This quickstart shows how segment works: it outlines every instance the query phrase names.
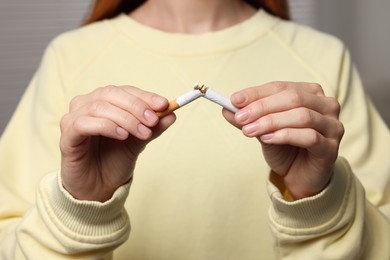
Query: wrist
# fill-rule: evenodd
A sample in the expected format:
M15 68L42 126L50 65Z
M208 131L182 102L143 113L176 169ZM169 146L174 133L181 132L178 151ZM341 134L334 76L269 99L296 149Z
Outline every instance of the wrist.
M319 177L317 177L318 175L311 177L309 173L301 175L298 174L293 176L290 173L290 176L281 176L273 171L271 171L269 180L277 187L287 201L292 201L314 196L322 192L328 185L334 173L334 167L333 167Z
M70 174L63 168L59 177L61 188L65 191L71 196L75 199L81 201L91 201L104 202L110 200L118 188L131 182L133 175L125 174L127 178L123 180L114 180L116 181L105 180L101 178L95 177L100 175L97 173L90 173L77 175L75 174Z
M110 189L109 188L97 186L90 190L86 188L79 188L73 189L66 185L62 182L60 184L65 192L69 194L69 196L70 196L76 200L81 201L94 201L103 203L110 200L113 196L116 191L119 187ZM122 184L125 185L130 182L129 180L126 184Z
M335 166L335 172L327 186L320 192L314 196L292 201L287 201L284 197L279 187L278 187L270 180L268 187L268 192L272 201L272 205L270 215L272 221L275 225L293 228L302 228L312 226L320 226L324 223L326 223L336 215L340 213L340 209L345 201L345 198L350 192L352 180L352 175L342 159Z
M130 184L119 187L110 200L103 203L96 201L81 201L76 199L63 188L61 181L60 174L50 174L43 178L38 189L37 198L38 207L40 214L45 222L52 231L62 237L64 241L73 240L79 240L88 243L98 243L106 238L109 243L120 240L126 240L130 227L128 217L124 208L124 204L128 195Z

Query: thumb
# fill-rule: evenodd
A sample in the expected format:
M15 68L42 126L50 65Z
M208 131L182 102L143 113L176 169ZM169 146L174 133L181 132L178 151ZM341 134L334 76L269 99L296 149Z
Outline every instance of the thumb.
M235 114L226 109L223 109L222 112L222 114L227 121L231 124L237 128L241 130L242 126L236 122L235 118L234 117Z
M150 142L158 137L174 123L176 119L176 116L172 113L160 119L158 123L155 127L152 128L152 136L146 140L142 140L137 138L128 138L126 142L128 147L130 151L133 155L135 159L139 157L138 156L146 147Z
M158 124L153 128L153 133L151 138L149 141L154 139L158 137L170 127L176 120L176 115L173 113L170 114L165 116L160 119Z

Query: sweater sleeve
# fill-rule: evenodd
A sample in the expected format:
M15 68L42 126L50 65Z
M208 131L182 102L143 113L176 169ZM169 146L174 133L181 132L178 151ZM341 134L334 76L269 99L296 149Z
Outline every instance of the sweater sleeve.
M270 181L268 185L272 204L269 212L270 224L274 240L274 248L278 259L333 259L390 259L389 243L390 239L390 145L390 135L388 129L364 93L359 77L350 59L349 55L346 50L340 63L340 73L338 77L338 87L335 94L341 105L340 119L343 123L346 131L340 147L339 155L331 182L325 190L315 196L292 202L285 201L277 188Z
M0 259L72 259L83 258L104 259L111 258L112 250L127 239L130 228L128 217L124 209L124 204L128 194L130 184L120 187L109 201L102 203L75 200L64 190L58 177L58 170L60 163L59 140L60 136L59 121L63 114L67 112L68 100L66 89L66 84L57 54L55 40L47 49L39 69L33 78L0 140Z

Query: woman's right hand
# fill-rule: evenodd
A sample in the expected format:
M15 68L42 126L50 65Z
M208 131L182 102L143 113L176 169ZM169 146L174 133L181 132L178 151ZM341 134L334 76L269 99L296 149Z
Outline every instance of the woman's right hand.
M130 181L138 155L142 152L147 143L158 136L174 123L176 118L173 113L160 119L154 111L163 111L168 105L168 101L164 98L153 93L143 91L137 88L129 86L107 86L96 90L88 94L75 97L70 103L70 112L61 119L61 138L60 147L62 156L61 169L62 185L75 198L81 200L93 200L103 202L111 198L115 190L122 185Z

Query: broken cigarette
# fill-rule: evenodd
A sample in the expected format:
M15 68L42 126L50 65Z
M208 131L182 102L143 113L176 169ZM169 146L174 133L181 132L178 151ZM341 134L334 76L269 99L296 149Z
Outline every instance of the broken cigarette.
M156 113L160 118L171 113L177 109L195 100L200 97L203 97L217 104L234 113L239 110L230 102L230 100L212 89L203 85L200 86L198 83L196 83L193 90L188 92L185 94L169 102L169 105L167 109L161 112Z
M236 113L238 110L231 102L229 99L210 88L206 88L205 91L204 95L203 97L217 104L234 113Z
M191 102L204 95L202 92L196 89L194 89L175 99L169 102L169 105L167 109L161 112L156 112L157 116L161 118L171 113L177 109Z

